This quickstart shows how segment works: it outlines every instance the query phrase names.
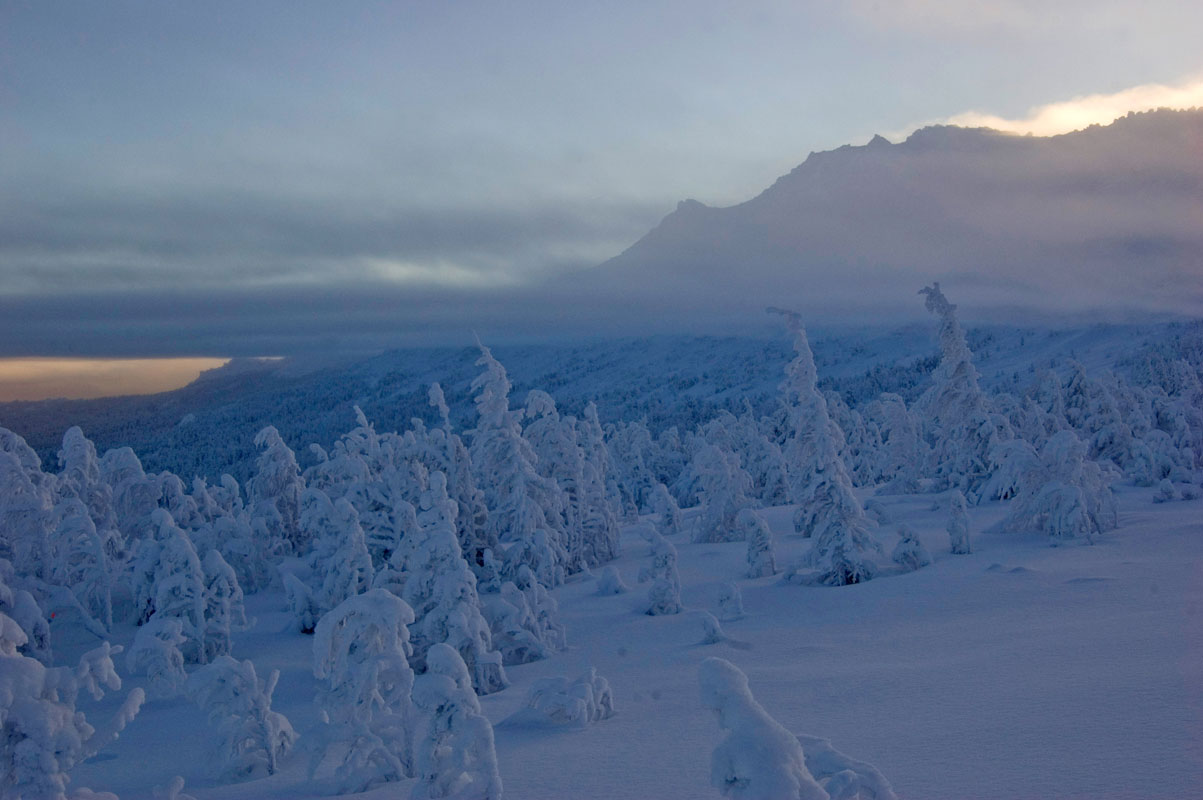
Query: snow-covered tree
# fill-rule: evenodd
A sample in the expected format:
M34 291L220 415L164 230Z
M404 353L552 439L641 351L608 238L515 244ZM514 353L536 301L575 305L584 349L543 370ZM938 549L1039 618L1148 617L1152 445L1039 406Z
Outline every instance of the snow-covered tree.
M739 465L739 460L736 455L718 445L704 444L693 457L691 467L697 479L702 507L702 512L694 538L694 542L720 542L735 541L741 538L742 531L736 523L736 516L740 510L751 504L752 485L750 477Z
M789 579L826 585L842 585L856 583L872 578L876 570L867 554L882 549L868 532L869 524L859 500L853 494L851 480L839 455L841 434L828 415L825 399L817 389L817 372L805 330L798 315L791 312L777 311L783 315L794 338L795 358L786 367L786 378L782 385L788 420L788 439L784 452L791 470L791 499L799 505L794 517L795 530L815 541L798 568L809 568L814 571L806 575L795 569Z
M80 499L69 497L58 504L54 510L54 529L50 538L52 559L49 580L56 585L68 588L86 614L106 632L112 628L112 582L114 569L110 564L103 538L97 530L88 509Z
M177 618L155 616L138 629L133 643L126 653L126 667L132 674L146 674L152 696L159 698L169 698L177 696L183 690L187 676L184 667L184 656L181 649L188 641L183 632L183 621Z
M747 543L747 578L759 578L776 574L777 570L771 531L763 518L752 509L742 509L736 519L736 524L740 528Z
M501 800L502 785L498 770L492 726L482 713L466 667L455 649L440 643L432 647L427 656L428 671L417 678L413 691L414 704L423 712L423 723L415 742L415 760L418 780L411 793L412 800L434 800L438 798L455 798L459 800Z
M320 619L316 627L313 647L315 676L321 683L318 700L325 726L319 736L321 744L313 749L310 772L314 773L332 747L342 756L335 774L337 793L356 792L413 775L412 742L414 727L411 697L414 675L408 660L411 652L408 627L414 620L413 612L403 600L380 588L349 598Z
M908 409L902 397L892 393L883 393L870 406L870 411L877 419L882 438L879 473L886 482L877 492L881 494L908 494L920 491L923 485L923 472L928 456L915 419Z
M562 582L568 557L558 527L561 521L562 495L554 481L540 475L535 468L537 458L529 442L523 437L517 414L509 408L510 382L504 368L487 347L480 345L481 356L475 363L485 369L471 384L479 417L477 428L472 433L471 455L489 510L489 537L509 546L504 559L509 575L524 564L532 568L541 581L552 586Z
M907 525L900 525L897 530L900 539L891 555L892 560L906 571L914 571L931 563L930 555L918 537L914 529Z
M424 669L426 653L433 644L446 643L454 647L468 666L476 692L483 695L501 690L508 684L502 665L502 656L493 650L489 626L481 614L475 576L464 560L456 535L457 504L448 497L446 479L441 471L430 474L428 489L422 495L418 537L407 557L404 569L408 575L402 596L415 613L416 621L411 630L413 645L412 663L420 671Z
M86 437L78 426L73 426L64 433L62 447L58 454L61 470L57 484L60 496L77 498L86 506L96 528L100 531L116 531L116 522L113 510L111 488L101 478L100 462L94 444Z
M750 693L746 676L738 667L723 659L711 657L702 662L699 673L702 705L716 714L720 728L728 735L714 750L711 760L711 784L724 795L739 800L829 800L829 795L808 771L804 752L798 739L772 718Z
M0 449L0 527L5 533L0 539L0 556L12 561L15 567L24 575L48 578L52 565L50 534L53 526L51 477L42 473L36 456L22 438L0 427L0 446L9 446L12 450Z
M662 536L668 537L680 534L684 528L684 523L680 508L676 500L663 483L659 483L653 488L651 504L653 512L658 516L655 522L657 532Z
M177 526L169 513L163 509L156 509L151 518L158 530L156 537L160 544L154 568L152 604L153 614L161 618L174 618L180 620L185 641L182 651L186 660L195 663L204 663L206 659L205 643L205 588L204 573L198 556L188 536Z
M937 283L922 289L926 309L940 319L939 338L942 358L932 376L932 385L918 400L916 408L920 416L931 427L933 476L936 489L960 488L972 502L977 502L980 488L990 476L990 452L997 443L1014 438L1007 419L992 411L989 401L978 383L979 376L956 313L956 306L948 302Z
M1016 476L1005 481L1017 487L1007 516L991 529L1000 532L1044 531L1054 546L1079 537L1088 540L1118 525L1117 514L1108 473L1097 463L1087 458L1087 447L1072 430L1063 430L1051 437L1038 454L1024 442L996 450L995 459L1001 474Z
M201 563L204 576L205 636L204 645L207 659L230 654L232 647L232 632L246 630L249 626L245 612L243 592L238 582L236 573L217 550L210 549Z
M32 657L45 664L50 665L52 659L49 624L45 613L31 593L17 585L17 577L11 563L5 559L0 559L0 612L12 618L27 636L27 641L20 648L22 654Z
M289 552L299 554L304 552L308 542L304 540L299 521L300 496L304 486L294 454L283 440L275 427L267 426L256 435L253 443L262 450L256 461L256 472L247 486L254 518L263 525L259 535L280 541Z
M0 612L0 796L8 800L66 800L71 770L113 740L137 714L144 700L142 689L132 690L117 712L107 732L98 732L76 707L80 690L85 691L98 701L106 688L116 692L122 687L111 658L122 650L107 643L83 655L75 671L65 667L49 668L17 651L28 640L25 632L6 614ZM76 790L73 794L83 795L86 790Z
M680 581L677 565L677 552L675 546L664 537L654 534L651 560L644 573L652 582L648 595L648 606L646 613L650 615L663 615L680 613L682 609L680 594Z
M240 779L259 774L275 774L280 760L289 752L297 737L289 721L283 714L271 710L271 700L279 675L279 670L272 670L265 680L258 677L253 663L249 659L240 662L227 655L220 655L212 662L193 673L187 680L187 692L190 698L205 711L217 734L216 751L222 777Z
M958 490L953 490L949 496L949 518L947 526L950 542L950 552L954 554L968 554L972 552L968 526L967 503L963 494Z

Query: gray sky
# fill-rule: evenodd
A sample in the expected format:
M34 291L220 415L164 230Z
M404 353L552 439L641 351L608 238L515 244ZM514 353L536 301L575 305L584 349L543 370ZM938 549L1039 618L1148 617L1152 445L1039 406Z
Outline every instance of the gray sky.
M533 320L528 286L546 277L596 264L624 250L687 196L718 207L745 201L816 151L945 119L1050 133L1150 104L1203 104L1203 4L1186 2L908 0L785 2L391 2L0 2L0 317L0 355L237 355L437 338L456 326L527 336L545 335L549 320Z

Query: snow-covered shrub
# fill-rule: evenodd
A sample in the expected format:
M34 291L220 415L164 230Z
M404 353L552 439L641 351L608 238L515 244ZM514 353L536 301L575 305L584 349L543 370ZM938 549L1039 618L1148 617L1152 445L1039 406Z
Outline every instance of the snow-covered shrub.
M728 640L718 619L709 611L699 610L697 613L702 624L703 630L703 639L701 644L706 645L717 644Z
M597 594L605 596L625 593L629 591L629 587L624 583L620 574L615 566L611 565L606 565L600 572L597 578Z
M874 765L854 759L835 749L827 739L799 733L796 737L804 749L806 765L813 778L821 784L832 800L898 800L890 783Z
M931 563L930 555L918 537L914 529L907 525L900 525L897 530L900 538L891 555L893 561L907 571L914 571Z
M646 569L646 577L652 581L648 594L648 606L646 613L650 615L665 615L681 613L682 608L680 594L681 587L677 564L677 552L675 546L665 538L656 534L652 546L652 554L650 563Z
M79 763L113 740L138 713L145 697L140 689L133 689L117 712L107 732L99 733L75 707L80 691L85 690L96 700L102 699L105 688L116 691L122 686L110 658L122 649L105 645L84 655L76 672L64 667L49 669L36 660L20 654L17 649L27 643L24 631L6 614L0 612L0 796L8 800L66 800L71 771ZM72 794L86 797L87 790L79 789Z
M132 674L146 674L152 697L169 698L177 696L183 690L187 676L184 667L184 657L180 649L188 640L182 633L183 621L177 618L156 616L138 629L134 641L126 655L126 667Z
M538 679L532 683L527 695L525 707L507 719L506 723L540 725L552 727L584 728L594 723L612 717L615 712L612 692L608 681L590 667L586 673L574 681L562 676Z
M153 790L155 800L198 800L194 796L183 792L185 784L185 779L181 776L176 775L165 787L155 786Z
M513 582L507 582L502 585L498 594L489 597L483 608L484 614L489 621L494 645L502 655L503 664L510 665L527 663L547 657L554 648L543 640L542 631L524 593Z
M1153 498L1154 503L1162 503L1172 501L1176 499L1177 493L1172 482L1167 478L1163 478L1158 485L1158 489Z
M335 773L337 793L359 792L385 782L400 780L413 774L412 746L413 722L411 698L414 676L408 660L411 651L407 626L414 621L413 610L402 600L382 589L375 589L349 598L321 618L316 627L313 645L314 674L321 682L318 698L324 724L309 767L312 775L332 748L342 756Z
M725 619L738 619L744 615L744 610L741 591L736 584L728 582L723 584L720 588L718 597L719 611Z
M701 704L716 714L720 728L728 735L714 750L711 760L711 784L724 795L739 800L829 800L829 795L815 780L807 768L804 752L798 739L771 717L750 693L746 675L737 667L724 659L709 657L702 662L699 672Z
M436 644L427 654L428 671L417 678L413 690L414 703L423 713L423 723L415 739L414 753L418 780L411 794L412 800L434 800L438 798L455 798L459 800L501 800L502 785L498 769L492 726L482 712L465 665L457 652L448 645Z
M737 516L736 524L742 531L743 537L747 542L746 560L747 564L747 577L756 578L774 575L777 571L771 530L761 515L751 509L742 509Z
M313 633L317 622L322 617L322 610L309 586L294 573L281 571L282 583L288 608L298 631L307 634Z
M288 753L297 737L285 715L271 710L271 700L279 675L279 670L272 670L266 680L258 678L251 660L238 661L227 655L220 655L209 664L199 669L188 678L186 689L190 698L205 711L217 734L216 750L220 765L219 772L223 778L243 778L259 774L272 774L277 771L279 760Z
M972 552L968 526L967 503L963 493L958 490L953 490L949 496L949 518L947 526L950 542L950 552L954 554L968 554Z

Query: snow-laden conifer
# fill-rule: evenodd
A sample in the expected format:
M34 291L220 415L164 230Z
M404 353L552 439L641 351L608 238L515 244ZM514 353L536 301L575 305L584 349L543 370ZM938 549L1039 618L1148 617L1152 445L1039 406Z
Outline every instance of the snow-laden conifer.
M247 486L254 518L262 525L260 535L280 541L290 553L303 554L308 542L304 540L299 521L300 497L304 487L294 453L283 440L274 426L267 426L256 435L253 443L262 450L256 460L256 471Z
M317 701L325 724L317 735L320 743L313 748L310 769L312 775L332 749L341 756L334 776L336 793L358 792L386 782L396 781L413 775L412 741L414 726L411 698L414 676L408 660L411 651L408 628L415 618L406 602L382 589L373 589L350 598L322 617L316 626L313 645L314 675L321 682Z
M777 570L771 531L763 518L752 509L742 509L737 516L736 525L741 529L742 537L747 541L747 578L758 578L776 574Z
M791 470L792 500L799 505L794 517L795 530L813 539L812 546L790 579L829 585L857 584L874 576L876 569L868 553L882 549L868 531L869 525L860 502L853 493L851 480L839 455L841 433L828 416L825 398L817 389L817 372L805 330L798 315L791 312L777 311L783 315L794 338L795 359L786 366L786 378L782 385L785 406L788 416L789 437L784 451ZM808 575L799 571L806 568L813 570Z
M900 538L891 555L892 560L906 571L914 571L931 563L930 555L918 537L914 529L907 525L900 525L897 530Z
M702 511L694 537L694 542L720 542L735 541L742 538L742 531L736 523L736 516L740 510L751 504L752 485L750 477L739 465L739 457L720 446L708 443L702 445L694 456L691 466L697 478Z
M455 798L459 800L501 800L502 785L498 770L492 726L482 713L466 667L454 648L440 643L432 647L427 656L428 671L417 678L413 690L414 704L423 712L422 725L415 740L415 761L418 780L411 793L412 800L434 800L438 798Z
M272 670L266 679L259 678L251 660L238 661L224 654L191 675L187 682L187 692L190 698L205 711L217 735L215 750L218 758L218 774L225 779L241 779L260 774L273 774L279 769L279 761L291 750L297 736L287 718L282 714L271 709L272 696L279 677L279 670Z
M216 549L210 549L201 562L204 576L205 628L204 645L207 659L230 654L232 647L232 633L245 630L249 627L244 608L244 594L233 569Z
M954 554L968 554L972 552L968 526L967 503L963 494L958 490L953 490L949 496L949 517L947 526L950 542L950 552Z
M646 613L650 615L667 615L680 613L682 609L680 594L681 589L677 563L677 550L673 544L658 534L653 535L651 560L646 569L646 576L653 582L648 592L648 605Z

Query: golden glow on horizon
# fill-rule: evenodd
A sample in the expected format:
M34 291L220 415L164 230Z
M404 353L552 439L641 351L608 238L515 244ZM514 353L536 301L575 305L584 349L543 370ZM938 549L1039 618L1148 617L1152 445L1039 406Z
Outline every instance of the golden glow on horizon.
M202 371L223 366L229 359L216 358L87 359L74 358L0 358L0 401L64 398L79 399L162 392L181 387L197 378Z
M1093 124L1107 125L1130 112L1146 111L1160 108L1183 109L1203 107L1203 78L1195 78L1174 86L1159 84L1143 84L1109 94L1092 94L1030 108L1024 117L1008 118L976 111L970 111L924 124L948 124L966 127L985 127L1009 133L1048 136L1062 134L1086 128ZM924 126L915 126L904 131L893 132L887 137L893 141L905 139L911 131Z

